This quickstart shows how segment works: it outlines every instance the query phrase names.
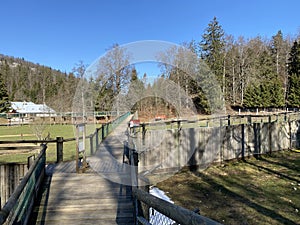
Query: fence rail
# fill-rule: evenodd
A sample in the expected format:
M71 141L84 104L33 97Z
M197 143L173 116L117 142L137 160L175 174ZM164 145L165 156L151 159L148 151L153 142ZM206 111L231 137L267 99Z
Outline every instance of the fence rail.
M25 125L33 123L36 121L43 120L43 123L56 124L71 124L78 120L82 120L83 118L89 122L94 122L99 120L104 119L115 117L119 117L119 115L122 115L128 112L120 111L97 111L93 112L87 112L83 113L71 112L56 112L34 113L0 113L0 125L2 126L21 125Z
M94 132L86 136L86 139L89 139L90 147L90 153L93 154L103 139L104 140L122 121L130 115L130 112L127 112L109 122L101 124L101 127L96 128ZM64 143L74 141L76 141L76 137L71 138L57 137L55 138L57 139L39 140L34 139L30 140L4 140L0 141L0 145L3 144L29 144L31 143L35 144L39 144L46 143L44 144L52 143L56 143L56 145L57 157L56 162L62 162L63 160ZM22 149L22 147L12 147L11 151L12 150L15 150ZM0 147L0 151L6 148L7 149L6 147ZM25 147L26 149L31 148L29 147Z
M140 123L141 124L135 128L140 130L151 129L175 129L179 128L204 127L218 127L234 125L241 124L266 123L273 122L288 122L298 120L300 120L300 112L284 112L280 113L257 114L259 115L254 114L232 115L213 116L209 116L202 118L191 120L182 118L165 120L161 120L157 121Z

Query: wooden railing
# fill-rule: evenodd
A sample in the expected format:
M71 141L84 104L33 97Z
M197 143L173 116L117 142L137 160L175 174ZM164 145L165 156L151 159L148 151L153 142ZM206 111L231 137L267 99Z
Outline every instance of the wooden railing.
M41 144L41 151L37 158L29 169L29 170L22 180L20 184L9 199L0 212L0 224L6 224L4 225L13 224L27 224L33 206L42 183L45 175L46 151L47 146L45 144Z
M279 113L257 114L259 115L253 114L229 115L215 116L209 116L202 118L194 118L193 120L189 119L181 118L160 120L158 121L139 123L141 124L134 129L143 132L150 129L177 129L181 127L185 128L198 126L199 127L218 127L234 125L241 124L266 123L275 122L287 122L291 121L300 120L300 112L282 112L284 113Z
M101 142L103 140L119 125L122 121L130 115L130 111L120 116L109 122L105 123L102 124L101 127L95 129L95 131L89 135L86 136L86 139L89 139L90 147L90 151L92 155L94 153ZM76 139L76 137L71 138L57 137L55 138L57 139L43 140L10 140L0 141L0 145L3 144L25 144L29 143L38 144L46 143L44 144L52 143L56 143L56 155L57 157L56 162L61 162L63 161L64 143L77 140ZM30 148L31 147L26 147L20 146L22 147L12 147L16 149Z
M4 225L15 224L27 224L33 206L38 194L45 175L46 155L47 143L56 143L57 147L57 162L63 161L63 143L69 141L74 141L75 138L64 139L63 137L58 137L54 140L29 140L7 141L0 141L0 144L27 143L41 143L41 150L39 154L30 167L28 171L17 188L16 189L3 207L0 212L0 224L6 224ZM121 116L110 122L109 123L103 124L101 128L97 128L95 132L85 138L90 138L90 144L98 147L102 140L110 134L124 119L130 115L130 113L126 113ZM95 143L93 140L95 137Z
M162 221L166 221L166 218L174 221L170 224L179 225L199 225L203 224L208 225L216 225L221 224L206 217L200 215L193 211L184 208L166 201L150 194L146 191L148 188L141 189L138 184L138 153L132 148L128 146L128 141L124 145L124 155L123 160L126 156L131 167L131 171L132 191L134 206L135 222L136 225L142 224L143 225L151 225L149 215L149 210L154 210L162 214L162 217L157 220L158 224L166 224Z
M83 113L69 112L57 112L53 113L49 112L42 113L38 113L40 115L42 115L42 117L37 116L37 114L37 113L0 113L0 118L6 119L6 122L4 119L0 124L1 125L5 125L9 126L16 125L25 125L29 124L34 123L35 120L39 118L43 118L44 122L47 124L71 124L78 119L84 117L88 118L90 121L95 120L97 120L101 118L103 119L109 117L118 117L118 115L121 115L125 113L127 113L123 111L97 111L93 112L85 112L85 114L83 117Z

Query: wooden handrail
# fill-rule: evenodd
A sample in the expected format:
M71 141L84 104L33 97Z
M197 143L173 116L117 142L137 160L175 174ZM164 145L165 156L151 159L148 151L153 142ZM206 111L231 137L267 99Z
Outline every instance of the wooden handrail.
M156 210L171 219L182 225L213 225L220 225L220 223L206 217L200 215L193 211L184 208L166 201L154 196L143 190L138 187L137 167L138 161L134 156L138 153L133 149L128 149L129 163L131 167L131 180L133 200L134 202L135 220L141 221L142 220L144 224L149 224L146 218L140 215L140 208L139 210L140 205L137 201L142 202L148 207L145 208L149 209L150 207ZM124 143L124 156L126 153L125 149L129 148L128 143Z
M38 140L34 139L36 140L8 140L0 141L0 144L10 144L25 143L42 143L40 144L47 143L55 143L56 141L55 139L51 140Z
M132 193L135 198L153 208L164 215L165 215L171 219L182 225L219 225L221 224L217 222L206 217L200 215L192 211L171 203L161 199L146 192L140 189L136 188L134 188Z
M250 118L250 122L251 122L251 118L269 118L272 116L284 116L287 120L286 116L289 115L297 115L297 113L300 117L300 113L290 112L281 112L279 113L270 113L263 115L246 114L236 115L224 115L220 116L203 118L191 120L185 119L176 119L164 120L149 122L144 122L140 123L139 127L143 128L144 130L150 125L154 126L156 125L160 125L167 124L165 125L176 124L188 124L206 121L216 121L220 120L220 124L222 120L223 121L228 121L228 125L230 124L230 120L232 120L244 118Z

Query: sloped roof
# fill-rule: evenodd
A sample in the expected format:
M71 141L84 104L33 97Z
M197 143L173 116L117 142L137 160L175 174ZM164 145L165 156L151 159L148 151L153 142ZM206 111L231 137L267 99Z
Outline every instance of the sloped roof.
M42 113L40 114L49 113L55 113L55 111L51 108L49 107L45 104L36 104L32 102L11 102L11 105L12 109L19 113Z

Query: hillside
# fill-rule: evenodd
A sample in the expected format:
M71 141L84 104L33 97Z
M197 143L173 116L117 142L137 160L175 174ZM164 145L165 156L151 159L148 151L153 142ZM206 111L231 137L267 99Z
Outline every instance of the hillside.
M0 54L0 76L6 85L10 101L31 101L35 103L45 103L57 111L70 111L74 94L79 80L73 73L64 73L46 66L33 63L20 58L16 58Z

